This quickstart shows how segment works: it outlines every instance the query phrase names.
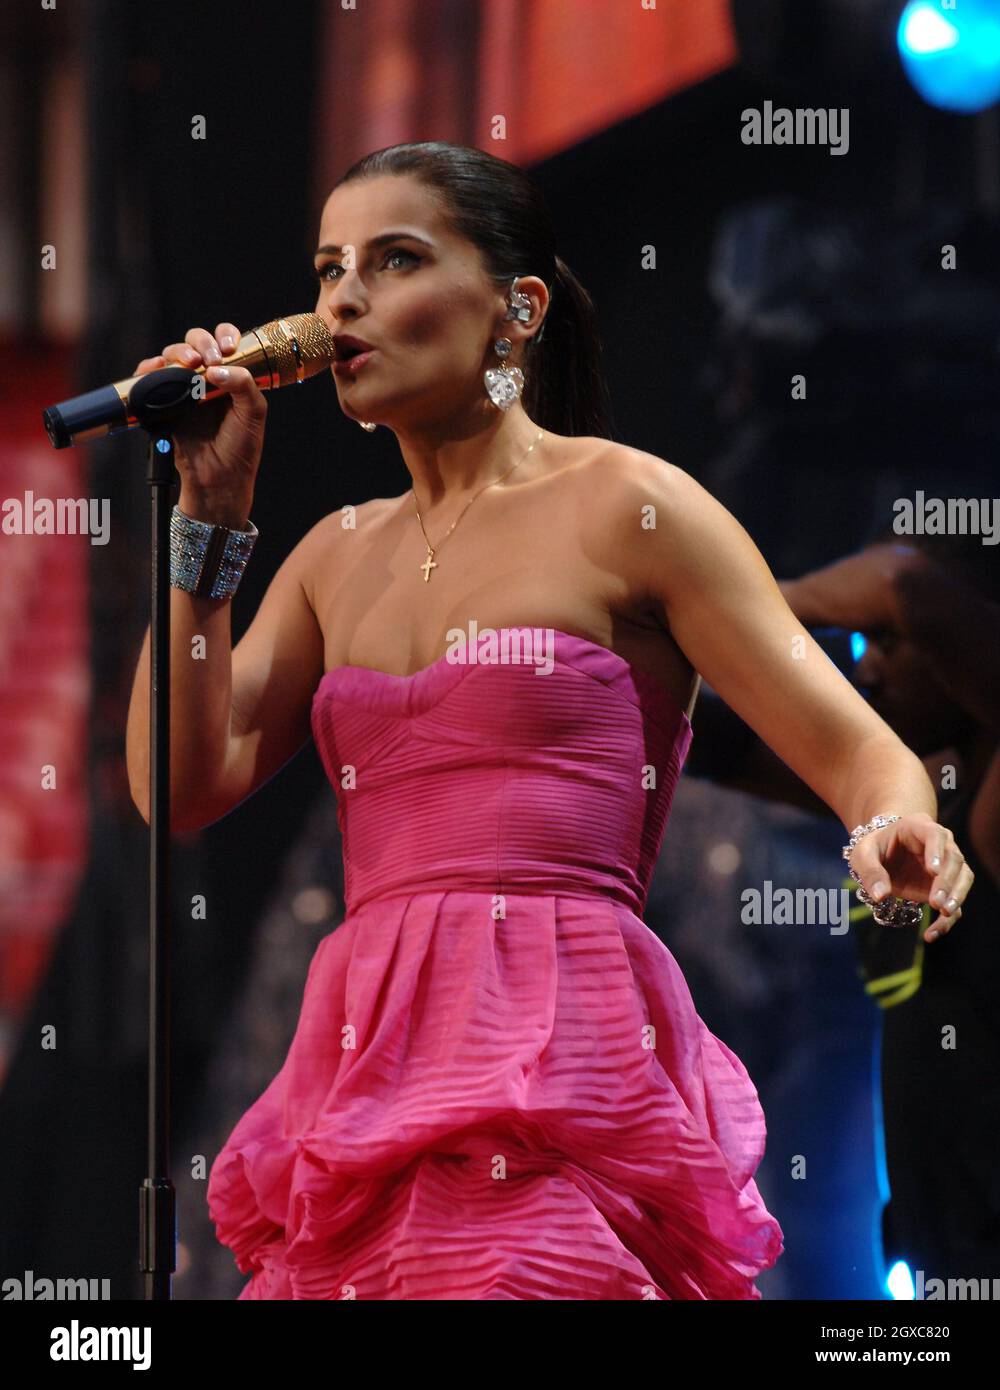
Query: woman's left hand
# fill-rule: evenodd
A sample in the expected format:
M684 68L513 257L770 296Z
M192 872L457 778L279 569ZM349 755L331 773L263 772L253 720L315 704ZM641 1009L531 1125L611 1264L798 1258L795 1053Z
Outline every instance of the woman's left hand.
M931 904L940 914L928 925L924 940L931 941L947 933L962 914L962 904L975 878L957 845L950 829L936 822L926 813L909 813L885 827L871 831L859 839L850 855L853 868L873 899L880 901L888 895Z

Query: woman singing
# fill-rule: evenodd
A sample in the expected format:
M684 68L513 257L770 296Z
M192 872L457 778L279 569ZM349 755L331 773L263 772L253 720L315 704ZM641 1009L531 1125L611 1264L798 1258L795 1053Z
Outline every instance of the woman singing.
M881 916L939 903L928 941L955 923L972 880L922 765L800 627L748 533L678 466L609 439L592 302L558 254L540 192L519 168L477 150L430 142L378 150L350 168L325 202L316 256L317 310L337 339L336 392L348 418L393 430L413 485L402 495L344 507L317 522L279 568L244 638L231 650L230 602L257 533L250 520L267 404L246 369L219 365L241 336L234 323L195 329L136 369L202 364L224 393L176 433L181 490L173 521L171 750L174 829L192 831L226 816L313 737L337 797L345 866L345 920L321 941L309 968L297 1031L282 1069L238 1123L212 1166L207 1199L217 1233L247 1276L241 1299L756 1299L755 1277L781 1255L782 1234L753 1181L766 1144L764 1116L746 1068L700 1019L676 961L640 916L691 736L698 672L853 832L849 863ZM148 635L134 682L127 737L131 795L148 819ZM191 660L193 634L204 637L204 660Z

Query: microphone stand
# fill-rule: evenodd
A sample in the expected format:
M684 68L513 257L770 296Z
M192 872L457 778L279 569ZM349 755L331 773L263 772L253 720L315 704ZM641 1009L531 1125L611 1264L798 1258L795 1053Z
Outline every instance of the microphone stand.
M146 1300L170 1300L172 1275L176 1270L176 1195L169 1173L170 920L169 915L170 764L169 759L170 695L170 488L174 476L172 423L194 399L206 400L204 377L175 364L54 405L43 412L43 422L54 448L102 435L114 435L137 424L149 435L147 480L151 488L151 587L149 725L149 815L150 839L148 1099L148 1173L140 1189L140 1269L144 1276ZM337 353L325 321L313 312L276 319L243 335L233 360L249 369L262 390L302 381L326 368Z
M147 480L151 488L151 588L149 725L149 825L150 829L149 894L148 1172L140 1188L139 1267L144 1276L145 1300L170 1300L171 1278L176 1269L176 1194L170 1175L170 980L171 952L169 859L170 843L170 524L171 516L170 493L174 472L174 446L170 425L204 383L188 369L169 366L139 378L128 393L128 409L149 437Z

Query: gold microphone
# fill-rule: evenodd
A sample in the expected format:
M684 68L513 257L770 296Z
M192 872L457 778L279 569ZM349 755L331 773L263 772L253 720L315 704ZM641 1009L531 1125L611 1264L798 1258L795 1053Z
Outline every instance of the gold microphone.
M303 381L329 367L336 355L333 338L325 322L316 313L302 313L273 320L243 334L235 350L224 357L220 365L245 367L261 390L269 390ZM53 447L59 448L132 429L140 422L128 409L129 392L137 382L156 373L144 373L114 383L48 408L43 413L43 422ZM206 378L204 393L191 399L210 400L224 393ZM206 366L190 367L191 374L204 376Z

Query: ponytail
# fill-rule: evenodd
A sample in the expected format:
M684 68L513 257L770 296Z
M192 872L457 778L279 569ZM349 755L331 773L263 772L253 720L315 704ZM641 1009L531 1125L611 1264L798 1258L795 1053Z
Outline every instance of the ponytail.
M589 293L561 258L555 257L555 280L550 289L550 302L540 333L529 341L524 364L525 383L524 398L526 412L540 427L559 434L612 438L611 398L603 372L602 353L595 308Z

